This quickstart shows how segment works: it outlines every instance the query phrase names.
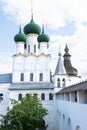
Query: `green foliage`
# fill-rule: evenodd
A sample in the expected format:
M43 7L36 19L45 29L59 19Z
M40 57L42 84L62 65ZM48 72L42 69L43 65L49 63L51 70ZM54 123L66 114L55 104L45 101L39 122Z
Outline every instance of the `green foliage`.
M40 101L36 95L28 94L30 95L28 95L20 101L20 103L14 100L11 100L13 107L12 109L8 109L7 112L8 113L4 116L2 116L1 124L0 129L1 130L36 130L34 129L38 128L42 130L45 130L46 129L45 122L43 118L46 114L47 116L47 112L49 112L44 108L43 107Z

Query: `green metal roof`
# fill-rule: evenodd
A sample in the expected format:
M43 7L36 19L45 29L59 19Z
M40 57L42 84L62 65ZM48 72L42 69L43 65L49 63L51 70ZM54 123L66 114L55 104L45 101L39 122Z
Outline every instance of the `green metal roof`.
M24 35L21 31L21 26L19 32L16 36L15 34L14 41L17 42L22 42L20 41L25 42L26 42L26 38L25 33Z
M47 36L44 32L44 26L42 29L42 35L41 33L38 37L38 41L39 43L42 42L49 42L49 39L48 34Z
M26 35L29 34L38 34L39 35L41 31L41 27L40 29L39 25L36 24L33 20L34 19L32 19L29 24L27 24L24 28L24 32Z

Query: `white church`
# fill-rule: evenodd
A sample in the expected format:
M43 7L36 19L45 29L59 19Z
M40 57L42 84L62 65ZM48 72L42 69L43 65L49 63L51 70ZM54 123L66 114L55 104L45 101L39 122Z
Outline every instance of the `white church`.
M39 25L36 24L34 20L32 14L31 21L24 27L23 32L20 25L19 32L14 38L14 39L16 46L16 53L12 56L13 60L12 73L0 74L0 114L6 114L6 112L8 105L11 109L11 104L10 99L14 99L18 101L20 101L23 96L24 98L27 94L31 93L37 95L40 99L42 103L43 106L47 109L48 109L48 115L44 117L46 122L48 126L47 130L87 130L87 81L82 82L78 82L82 79L78 75L78 71L72 66L71 61L71 55L70 55L68 46L66 43L65 49L65 53L62 57L60 50L58 55L59 55L57 64L55 69L55 73L53 75L51 74L50 63L50 54L48 53L49 43L49 38L47 34L45 34L43 25L42 30Z

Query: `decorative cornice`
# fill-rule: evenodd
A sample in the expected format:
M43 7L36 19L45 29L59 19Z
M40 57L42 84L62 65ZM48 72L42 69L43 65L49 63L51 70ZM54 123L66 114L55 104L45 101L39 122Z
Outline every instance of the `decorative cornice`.
M15 54L11 57L23 56L25 57L32 56L38 57L41 56L49 56L49 54L42 53L37 55L37 54L32 53L26 54L18 53L20 54Z
M28 36L38 36L38 34L32 33L28 34L26 35Z

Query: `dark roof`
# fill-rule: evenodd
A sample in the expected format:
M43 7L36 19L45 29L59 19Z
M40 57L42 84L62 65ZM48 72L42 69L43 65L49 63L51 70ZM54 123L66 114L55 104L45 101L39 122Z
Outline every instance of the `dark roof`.
M7 73L9 74L0 74L0 83L12 83L12 73Z
M66 46L64 50L65 50L65 53L63 57L64 57L64 66L66 71L69 76L77 76L78 72L77 69L72 66L70 58L71 56L69 53L69 49L66 43Z
M87 81L83 81L83 82L70 86L65 88L58 92L59 93L67 93L77 91L82 91L87 90Z
M38 89L36 90L40 89L38 90L43 89L53 89L54 87L55 86L51 83L46 83L48 82L44 83L12 83L9 88L9 90L33 90Z
M77 68L76 70L72 65L70 60L64 60L64 64L65 68L66 71L69 76L77 76L78 70L77 72Z

